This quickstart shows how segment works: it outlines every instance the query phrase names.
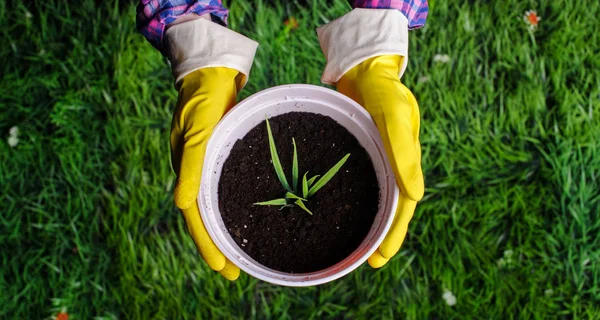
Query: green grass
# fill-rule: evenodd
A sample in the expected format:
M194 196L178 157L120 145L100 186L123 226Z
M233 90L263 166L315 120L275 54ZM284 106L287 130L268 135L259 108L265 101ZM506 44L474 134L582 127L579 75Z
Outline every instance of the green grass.
M235 284L224 280L202 262L172 201L174 175L170 168L168 139L171 115L176 99L169 68L162 57L135 31L133 2L83 0L67 7L67 1L51 0L28 6L19 1L0 1L0 137L0 319L41 319L65 309L73 319L183 319L318 319L327 318L366 319L562 318L600 319L600 148L596 138L600 137L600 35L596 32L599 2L566 1L534 2L516 0L462 4L456 1L432 0L427 27L411 33L409 66L403 80L419 99L422 115L421 139L427 192L410 226L409 235L399 254L380 271L364 266L341 280L318 287L294 289L274 286L243 275ZM348 11L347 1L339 0L330 6L315 0L304 6L227 1L231 10L230 27L260 42L250 81L241 97L275 85L287 83L318 83L324 63L313 28ZM538 31L529 32L521 19L524 12L534 8L542 18ZM293 14L301 27L285 36L282 21ZM19 143L14 149L6 143L11 126L20 128ZM442 297L445 288L458 298L455 307L448 306ZM449 54L450 63L433 62L435 54Z

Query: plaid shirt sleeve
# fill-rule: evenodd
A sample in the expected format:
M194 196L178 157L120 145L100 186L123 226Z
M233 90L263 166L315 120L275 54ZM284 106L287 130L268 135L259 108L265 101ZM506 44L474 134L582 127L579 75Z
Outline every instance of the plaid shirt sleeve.
M396 9L402 12L408 20L409 29L421 28L425 24L428 13L428 4L427 0L353 0L352 4L354 8L366 8L389 9Z
M142 35L155 47L160 51L164 53L162 43L165 27L181 16L193 13L198 15L211 14L212 18L223 25L227 23L228 10L222 4L222 0L140 0L137 7L136 20L137 28Z

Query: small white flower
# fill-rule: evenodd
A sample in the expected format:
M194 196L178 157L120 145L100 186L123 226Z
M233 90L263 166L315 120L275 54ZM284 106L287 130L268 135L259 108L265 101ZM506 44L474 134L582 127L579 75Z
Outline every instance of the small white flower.
M12 136L18 136L19 132L19 128L16 126L14 126L9 129L9 135Z
M445 54L436 54L433 59L434 63L435 62L447 63L451 61L451 59L449 55Z
M504 254L502 258L498 259L497 264L499 268L507 267L511 267L513 265L513 261L512 257L513 255L513 251L509 249L504 251Z
M14 136L9 136L7 140L8 144L12 147L16 147L18 145L19 141L18 137Z
M443 296L442 296L448 306L453 306L456 304L457 300L454 294L449 290L445 288L444 289Z
M424 83L429 81L430 79L430 77L428 76L420 76L418 79L418 83Z
M8 144L12 147L16 147L18 145L19 141L18 134L19 136L19 131L18 127L14 126L9 129L9 136L7 140Z
M553 292L553 289L547 289L544 291L544 295L547 297L552 296Z
M34 16L28 11L25 11L25 17L26 19L30 19Z

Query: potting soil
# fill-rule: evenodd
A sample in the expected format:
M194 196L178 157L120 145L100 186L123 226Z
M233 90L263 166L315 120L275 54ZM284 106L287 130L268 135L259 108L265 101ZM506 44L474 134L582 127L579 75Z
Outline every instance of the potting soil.
M347 153L352 155L330 182L307 200L306 206L313 212L313 216L297 207L281 209L277 206L258 206L253 203L284 197L285 191L277 177L271 161L266 125L264 121L251 130L244 138L236 142L224 165L219 184L219 208L226 226L236 243L249 255L263 265L282 272L301 273L317 271L331 266L345 258L356 249L368 233L378 209L379 189L375 172L369 156L353 135L331 118L317 114L292 112L269 119L280 159L288 181L292 185L292 157L293 153L292 136L296 140L299 162L299 179L297 187L301 190L301 177L308 171L308 178L318 174L323 175Z

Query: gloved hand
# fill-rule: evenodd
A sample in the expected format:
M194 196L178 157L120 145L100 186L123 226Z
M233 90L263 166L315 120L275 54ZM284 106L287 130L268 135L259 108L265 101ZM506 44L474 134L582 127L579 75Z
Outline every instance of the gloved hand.
M392 226L379 248L368 260L369 264L375 268L381 267L392 257L397 253L404 240L409 223L413 215L417 201L422 198L424 191L424 185L421 167L421 150L419 140L420 115L416 100L411 92L400 82L398 75L402 65L403 57L396 55L385 55L367 59L344 74L337 83L337 90L346 95L363 106L372 116L380 132L392 168L401 191L398 206Z
M178 177L174 195L176 206L181 209L188 229L202 257L213 270L217 271L230 281L239 278L240 269L228 260L219 250L210 237L201 218L197 202L199 191L206 146L214 128L223 116L236 102L236 95L246 83L258 43L251 40L226 28L201 17L189 15L179 20L166 31L166 43L179 96L172 123L171 136L172 165Z
M178 84L179 97L173 119L170 139L171 145L172 164L178 178L174 196L176 205L182 211L190 234L203 258L212 269L219 272L227 279L234 280L238 278L240 273L239 268L226 259L216 246L208 234L201 218L197 203L206 146L214 127L228 110L235 105L237 93L241 88L244 77L239 71L227 68L218 67L199 69L185 76Z
M383 266L390 258L396 254L403 242L417 203L422 197L424 192L424 185L421 167L421 152L419 140L420 115L416 100L412 93L399 81L407 65L408 47L408 20L400 11L380 9L354 9L349 13L317 29L321 47L327 59L327 64L323 73L322 82L336 85L338 90L363 106L372 116L380 132L392 168L401 192L397 209L391 228L379 248L368 260L370 265L375 268Z

